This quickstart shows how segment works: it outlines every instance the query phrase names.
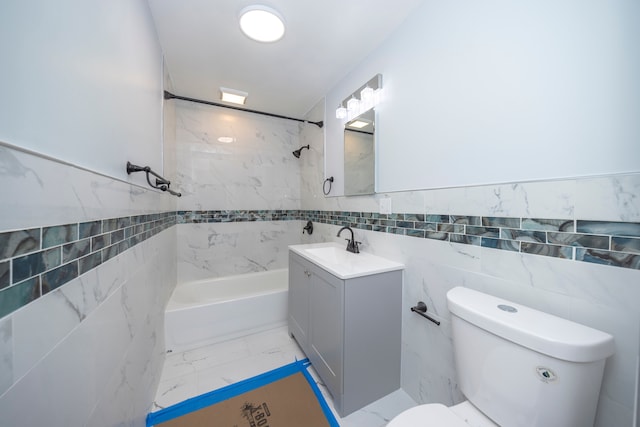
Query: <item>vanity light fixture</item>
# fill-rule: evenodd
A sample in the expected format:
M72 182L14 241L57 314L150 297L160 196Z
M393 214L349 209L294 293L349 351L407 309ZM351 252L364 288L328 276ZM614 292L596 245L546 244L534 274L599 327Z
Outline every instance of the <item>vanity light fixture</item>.
M285 32L284 19L277 11L269 7L262 5L252 5L241 10L239 19L240 27L244 34L254 40L267 43L276 41L282 38Z
M241 91L224 87L220 87L221 96L221 100L227 102L243 105L249 93Z
M350 120L378 105L382 99L382 74L377 74L366 83L355 91L342 101L337 109L335 114L337 119L345 119ZM347 107L342 106L346 103Z

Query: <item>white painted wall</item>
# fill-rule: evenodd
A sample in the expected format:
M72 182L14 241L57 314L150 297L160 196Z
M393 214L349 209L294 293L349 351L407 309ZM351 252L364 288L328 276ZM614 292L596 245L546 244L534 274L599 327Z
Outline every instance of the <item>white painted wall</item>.
M33 1L5 0L0 8L0 141L48 155L110 176L127 179L125 168L127 160L162 171L161 137L162 73L162 58L147 3L142 0L129 1L67 0L56 1L40 0Z
M383 73L385 97L379 108L378 190L382 192L585 176L640 171L640 79L640 50L636 47L640 36L640 3L631 0L593 1L566 0L562 1L513 2L460 0L444 2L428 0L377 50L327 94L326 128L327 174L336 176L333 195L342 195L342 132L340 123L335 117L334 108L347 95L377 73Z

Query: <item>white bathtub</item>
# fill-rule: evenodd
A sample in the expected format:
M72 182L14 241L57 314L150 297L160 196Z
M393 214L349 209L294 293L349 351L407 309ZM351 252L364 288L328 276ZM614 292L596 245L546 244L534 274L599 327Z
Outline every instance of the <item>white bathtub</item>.
M179 352L258 332L286 324L287 314L288 282L288 269L275 270L209 279L179 284L173 292L165 312L165 343L167 351Z

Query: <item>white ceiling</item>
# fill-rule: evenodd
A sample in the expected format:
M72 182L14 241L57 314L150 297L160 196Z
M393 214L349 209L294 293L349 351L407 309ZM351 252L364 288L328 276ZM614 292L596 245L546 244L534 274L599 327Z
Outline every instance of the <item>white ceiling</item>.
M268 1L230 0L148 0L176 95L219 102L219 86L241 90L249 93L245 108L301 118L333 87L398 27L423 0L272 0ZM248 38L239 29L238 12L250 4L263 4L278 10L285 20L286 30L284 37L276 43L259 43Z

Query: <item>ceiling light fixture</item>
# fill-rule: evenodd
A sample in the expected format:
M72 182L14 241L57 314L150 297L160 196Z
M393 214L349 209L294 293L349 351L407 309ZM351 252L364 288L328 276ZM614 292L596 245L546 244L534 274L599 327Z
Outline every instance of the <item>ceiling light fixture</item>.
M285 32L284 19L277 11L269 7L261 5L252 5L241 10L239 20L240 26L245 35L254 40L261 42L274 42L282 38Z
M221 100L227 102L244 105L248 94L249 93L237 90L223 87L220 87L221 96Z
M359 129L363 128L369 125L369 123L361 120L356 120L346 125L349 127L351 127Z

